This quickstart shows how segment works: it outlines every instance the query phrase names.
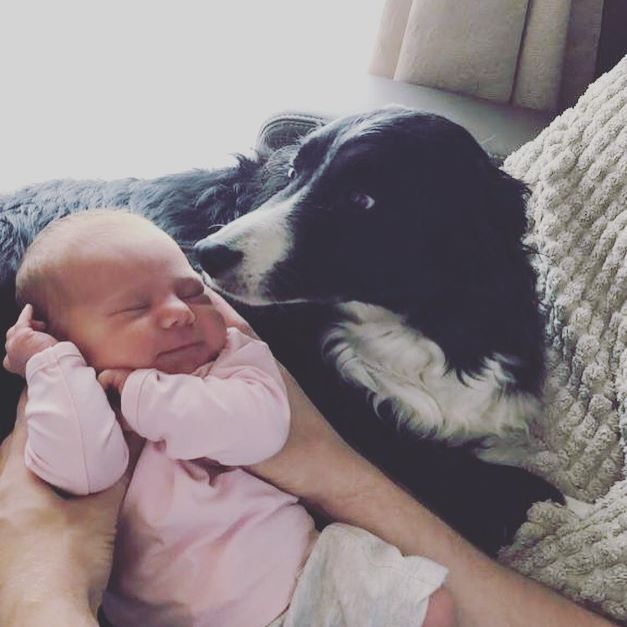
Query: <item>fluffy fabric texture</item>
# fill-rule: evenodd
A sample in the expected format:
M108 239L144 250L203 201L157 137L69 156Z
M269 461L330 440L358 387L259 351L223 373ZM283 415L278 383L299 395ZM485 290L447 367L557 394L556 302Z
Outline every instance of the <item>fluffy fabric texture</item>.
M531 241L540 252L536 261L542 302L546 308L550 352L544 417L533 426L539 449L529 460L528 467L549 478L571 496L591 504L588 508L578 508L578 513L547 503L534 505L514 544L501 552L501 561L543 582L579 602L627 623L627 486L623 436L627 427L627 56L612 71L599 78L573 108L564 112L541 135L505 160L504 170L528 183L533 192L530 202Z

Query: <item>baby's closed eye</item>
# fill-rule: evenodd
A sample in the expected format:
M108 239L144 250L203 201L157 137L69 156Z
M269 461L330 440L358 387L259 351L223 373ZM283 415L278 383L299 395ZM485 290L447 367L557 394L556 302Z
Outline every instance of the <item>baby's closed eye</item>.
M193 301L200 304L211 304L211 300L205 290L201 288L202 289L192 291L192 289L180 296L181 299L187 301Z
M147 304L142 303L138 303L129 306L125 306L110 313L110 315L114 317L125 318L136 318L142 316L145 312L149 310L150 306Z
M128 306L126 306L122 309L115 313L120 313L133 312L142 311L148 308L150 306L146 303L139 303Z

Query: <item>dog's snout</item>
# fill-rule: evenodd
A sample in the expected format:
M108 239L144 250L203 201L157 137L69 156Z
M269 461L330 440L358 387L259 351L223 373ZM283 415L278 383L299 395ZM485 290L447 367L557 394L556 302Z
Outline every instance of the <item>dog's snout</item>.
M199 262L203 269L211 276L216 276L236 265L242 259L243 255L241 251L233 249L223 244L211 242L210 240L202 240L195 245L195 251Z

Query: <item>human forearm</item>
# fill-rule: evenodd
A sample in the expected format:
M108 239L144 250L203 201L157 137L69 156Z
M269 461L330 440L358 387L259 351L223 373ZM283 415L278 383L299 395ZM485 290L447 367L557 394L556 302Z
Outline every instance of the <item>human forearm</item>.
M474 548L418 502L350 448L331 428L287 373L284 373L292 409L292 429L286 447L271 459L252 467L252 471L286 491L296 494L311 506L324 512L332 519L364 528L399 548L406 554L423 555L449 568L449 575L446 585L453 598L459 625L471 627L525 627L532 625L559 627L609 625L607 621L578 607L550 590L499 565Z
M0 625L13 627L68 626L80 627L97 625L94 616L110 573L115 527L119 508L126 486L125 478L108 490L92 496L65 500L26 469L24 463L24 447L26 440L23 397L20 402L15 430L0 446Z
M422 555L446 566L449 570L447 585L457 612L458 624L470 627L525 627L529 625L552 627L610 625L607 621L583 609L541 585L502 566L487 557L463 539L413 498L391 482L375 469L367 470L361 469L359 473L361 477L359 493L351 489L350 474L344 479L345 496L336 488L332 499L322 497L323 509L334 518L366 529L398 547L406 554ZM370 480L363 479L365 472Z
M73 520L68 507L65 511L55 506L64 504L59 497L47 499L48 504L25 497L13 506L3 507L0 513L0 561L2 568L0 595L0 625L75 625L90 624L85 621L63 622L62 617L92 617L100 602L100 578L95 586L87 575L90 567L97 568L112 544L113 534L97 543L89 536L90 530L95 534L96 530L88 516ZM31 483L35 488L48 489L33 477ZM5 484L0 487L0 494L9 486ZM43 512L42 504L49 505ZM43 620L47 613L49 621Z
M286 370L281 369L289 394L292 413L292 425L287 445L277 455L251 468L258 475L281 488L302 498L312 506L327 513L331 518L365 528L409 554L422 555L442 564L450 570L446 586L452 595L458 618L458 624L464 627L527 627L532 624L547 627L595 626L610 625L607 621L582 609L547 589L493 562L465 541L419 503L346 445L331 428ZM246 323L226 303L216 296L228 318L246 332Z

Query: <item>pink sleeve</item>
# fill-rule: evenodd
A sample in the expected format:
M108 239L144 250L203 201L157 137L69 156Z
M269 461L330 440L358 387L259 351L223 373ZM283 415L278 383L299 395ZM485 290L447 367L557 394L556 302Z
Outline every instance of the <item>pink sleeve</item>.
M72 494L83 495L103 490L112 485L123 475L128 462L128 449L120 426L93 369L87 366L77 347L69 342L61 342L31 357L26 367L28 390L26 412L28 436L25 451L25 462L28 468L44 480Z
M246 465L256 463L272 456L284 446L289 430L289 406L283 381L275 361L266 344L249 338L234 329L229 329L226 346L205 377L183 374L165 374L155 370L139 370L132 373L127 380L122 392L122 413L132 429L145 438L154 442L164 442L167 456L174 459L192 459L206 457L225 465Z

